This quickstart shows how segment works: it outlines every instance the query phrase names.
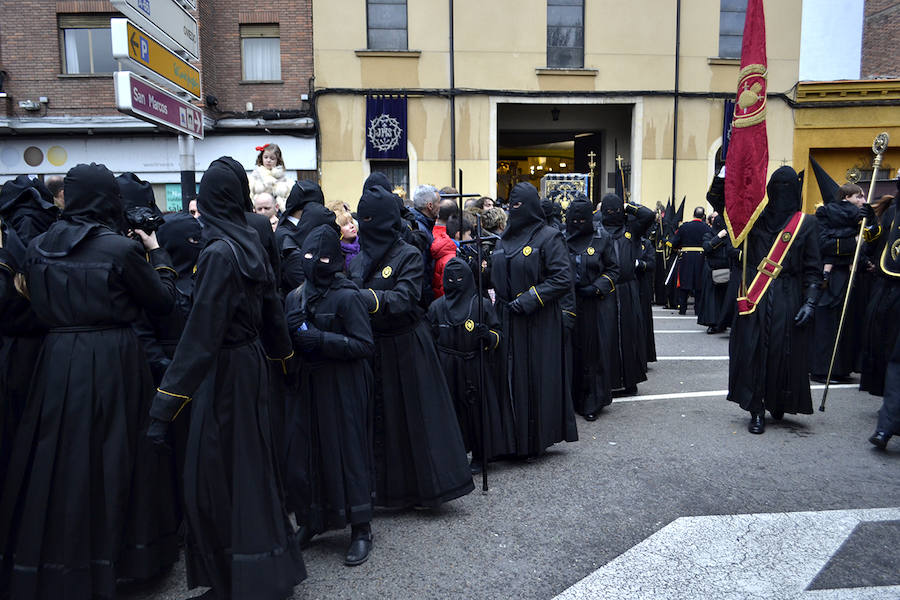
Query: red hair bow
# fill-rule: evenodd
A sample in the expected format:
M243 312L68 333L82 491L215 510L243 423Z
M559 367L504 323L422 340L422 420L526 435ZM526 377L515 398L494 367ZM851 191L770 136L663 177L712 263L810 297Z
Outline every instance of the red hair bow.
M269 145L268 143L261 146L257 146L255 149L257 150L255 151L264 151L270 144Z

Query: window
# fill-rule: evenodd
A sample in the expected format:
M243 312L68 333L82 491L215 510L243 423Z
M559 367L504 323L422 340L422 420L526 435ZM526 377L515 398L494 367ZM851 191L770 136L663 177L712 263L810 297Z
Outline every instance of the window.
M407 31L407 9L406 0L367 0L367 48L375 50L408 50Z
M742 38L747 4L747 0L720 0L719 58L740 58L741 54Z
M76 15L58 15L58 22L60 33L60 46L63 51L62 61L63 67L62 71L67 74L108 74L117 71L117 65L112 56L110 17L106 15L80 14Z
M404 192L400 194L402 198L406 199L408 195L409 185L409 168L408 161L400 160L372 160L370 163L370 169L371 173L381 172L388 178L392 186L392 191L401 188Z
M240 25L242 72L242 81L281 81L280 32L278 24L268 24L264 25Z
M547 0L547 68L584 68L584 0Z

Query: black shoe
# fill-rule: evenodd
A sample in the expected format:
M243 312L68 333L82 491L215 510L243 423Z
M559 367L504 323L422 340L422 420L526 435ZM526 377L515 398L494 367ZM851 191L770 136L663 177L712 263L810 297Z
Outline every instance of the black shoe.
M483 473L483 465L481 460L473 459L470 464L470 471L472 475L477 475Z
M598 416L596 413L592 412L584 415L584 419L587 421L592 422L597 420Z
M305 549L308 548L313 537L315 535L307 525L301 525L297 531L296 535L301 549Z
M216 600L217 596L215 594L212 588L202 594L198 596L194 596L187 599L188 600Z
M366 562L373 546L373 536L370 531L355 534L352 539L347 551L344 564L347 566L357 566Z
M719 331L713 326L709 326L706 331L707 334L711 335L716 333Z
M877 431L867 440L872 444L878 448L882 450L886 449L887 444L892 435L882 431Z
M624 395L629 396L637 394L638 389L636 384L628 387L627 386L624 390Z
M769 410L770 414L773 419L779 421L783 419L784 413L784 412L779 410L773 411Z
M748 427L748 431L753 434L760 434L764 433L765 429L765 421L763 412L756 414L752 414Z
M687 311L686 307L684 308L679 308L679 315L686 315L686 311Z

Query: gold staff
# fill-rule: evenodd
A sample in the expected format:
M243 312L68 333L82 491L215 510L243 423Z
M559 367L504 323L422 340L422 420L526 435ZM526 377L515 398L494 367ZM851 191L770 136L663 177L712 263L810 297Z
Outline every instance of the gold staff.
M853 286L863 239L864 229L866 225L865 217L861 222L847 287L847 291L844 301L833 350L826 379L823 395L819 411L824 412L831 379L832 372L848 306L850 294ZM873 163L873 172L868 193L867 204L872 203L878 171L882 161L883 155L887 148L889 140L889 134L883 131L875 138L872 147L875 157Z
M588 162L589 169L588 196L593 203L594 174L594 169L596 166L596 162L594 161L596 154L592 149L588 154L589 160L589 164Z

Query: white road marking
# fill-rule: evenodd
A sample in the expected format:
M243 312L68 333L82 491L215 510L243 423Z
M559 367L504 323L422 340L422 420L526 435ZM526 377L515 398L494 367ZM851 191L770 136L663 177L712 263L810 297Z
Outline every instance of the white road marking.
M686 356L658 356L656 360L661 361L693 360L698 361L712 361L729 360L729 356Z
M900 507L877 509L687 517L678 519L600 568L557 596L555 600L605 599L678 600L699 598L789 600L862 600L900 597L900 586L853 588L805 591L809 585L860 522L900 520Z
M678 399L717 397L726 397L728 393L727 389L721 390L697 391L692 392L688 391L662 394L653 394L634 396L627 396L614 398L614 403L653 400ZM854 389L858 388L858 384L834 384L828 387L832 390L837 389ZM819 390L824 389L825 385L810 385L810 390Z
M696 317L690 316L655 316L654 314L653 319L656 320L670 319L675 320L675 319L682 320L692 320L696 322Z
M661 334L690 334L705 333L705 330L655 330L654 333Z

